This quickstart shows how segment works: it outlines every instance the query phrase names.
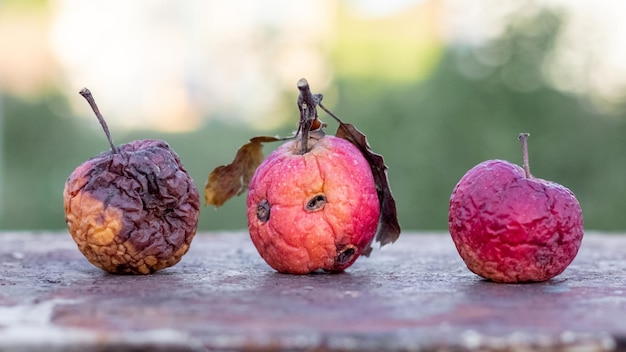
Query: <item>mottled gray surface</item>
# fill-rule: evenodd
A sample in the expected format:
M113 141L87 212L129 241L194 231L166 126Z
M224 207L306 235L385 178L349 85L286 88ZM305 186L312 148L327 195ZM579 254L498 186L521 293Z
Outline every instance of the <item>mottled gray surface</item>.
M437 350L444 349L467 350L597 350L626 349L626 236L587 233L578 257L563 274L546 283L513 285L487 282L467 271L447 233L404 233L395 244L374 250L370 258L361 258L345 273L295 276L276 273L263 262L245 233L200 234L194 240L189 252L178 265L150 276L114 276L95 268L84 259L67 233L0 233L0 351L109 351L159 350L166 351L241 350L256 351L277 350L318 351Z

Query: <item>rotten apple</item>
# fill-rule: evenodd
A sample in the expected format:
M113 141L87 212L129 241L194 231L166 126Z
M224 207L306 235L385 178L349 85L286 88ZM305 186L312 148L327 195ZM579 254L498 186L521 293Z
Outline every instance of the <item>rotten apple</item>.
M296 134L292 138L255 137L238 151L232 164L216 168L209 176L205 190L206 203L219 206L227 199L248 189L247 204L248 226L251 238L260 255L273 268L282 273L304 274L320 270L339 272L351 266L360 255L369 255L374 238L382 245L393 242L398 238L400 230L396 214L395 203L389 187L385 165L381 156L372 152L364 135L351 125L344 123L321 104L322 94L311 94L307 80L298 81L300 121ZM318 105L339 122L340 126L335 136L327 135L323 129L327 126L318 119L317 110ZM263 142L286 141L264 160L260 150Z
M519 137L522 143L524 168L504 160L489 160L476 165L463 176L452 192L449 207L449 230L458 252L470 271L489 280L506 283L537 282L548 280L563 272L576 256L583 237L583 218L581 208L573 192L562 185L531 176L528 159L527 133L522 133Z
M196 187L176 154L165 141L157 140L137 140L117 147L113 144L108 128L89 90L85 88L79 92L89 103L103 128L109 142L111 149L88 160L76 168L66 181L63 195L66 221L71 235L83 255L94 265L110 273L123 274L149 274L176 264L187 251L196 232L199 212L199 197Z
M270 266L280 272L302 274L317 270L340 271L350 266L359 256L374 237L380 213L379 203L373 177L368 163L356 147L344 139L326 135L315 137L312 133L306 152L302 152L300 140L289 141L270 154L257 169L250 183L247 201L248 225L252 241L261 255Z

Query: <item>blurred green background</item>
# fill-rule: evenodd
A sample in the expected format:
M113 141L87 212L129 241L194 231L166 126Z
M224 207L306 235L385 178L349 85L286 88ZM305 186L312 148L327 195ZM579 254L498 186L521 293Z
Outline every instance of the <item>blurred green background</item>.
M403 230L446 230L449 195L457 181L473 166L486 159L503 159L522 164L518 132L530 132L530 167L535 176L561 183L575 192L583 209L586 229L621 231L626 229L624 176L626 172L626 54L619 38L624 38L625 26L616 16L624 6L618 1L603 1L586 6L557 1L301 1L270 1L262 5L252 1L138 1L131 4L113 1L0 1L0 230L64 229L62 192L65 180L77 165L108 148L104 135L78 91L85 85L92 90L117 144L144 138L164 138L178 153L202 194L206 177L213 168L231 161L238 147L257 134L289 135L298 125L296 80L306 76L314 92L323 93L325 105L366 134L373 150L385 156ZM202 207L199 230L240 230L246 228L244 195L218 209ZM331 132L338 126L320 111Z

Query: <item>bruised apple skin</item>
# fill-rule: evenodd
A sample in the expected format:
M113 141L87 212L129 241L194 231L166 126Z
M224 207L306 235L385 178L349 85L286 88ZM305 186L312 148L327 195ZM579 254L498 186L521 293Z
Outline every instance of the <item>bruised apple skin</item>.
M469 270L478 275L496 282L513 283L546 281L563 272L576 256L583 238L583 218L581 208L573 192L559 184L534 177L517 165L501 160L489 160L476 165L464 175L453 190L449 207L449 230L456 247Z
M247 203L248 225L252 241L262 258L273 268L281 273L304 274L321 269L332 272L340 272L352 265L372 240L376 232L380 211L379 201L370 166L361 153L352 143L340 138L326 135L319 138L309 137L309 151L302 154L300 141L291 141L282 145L269 155L256 170L250 182Z
M66 221L71 235L83 255L95 266L113 274L149 274L176 264L187 251L196 232L199 212L199 196L196 187L176 154L165 141L157 140L138 140L115 147L111 141L107 129L103 123L112 148L88 160L76 168L67 179L63 194Z
M80 165L67 180L63 194L66 219L70 233L85 257L94 265L110 273L124 273L149 274L176 264L187 251L195 234L199 210L199 196L188 174L182 166L178 157L165 142L154 140L141 140L120 146L118 154L106 152Z
M396 204L389 185L386 166L382 156L372 151L365 135L353 125L342 121L322 104L323 94L313 94L306 79L302 78L297 83L299 94L297 104L300 114L298 128L290 138L258 136L239 148L233 161L229 164L216 167L208 176L204 196L206 204L218 207L233 196L242 194L247 190L247 217L250 236L258 252L267 264L279 272L291 274L305 274L317 271L340 272L352 265L361 256L370 256L373 240L382 246L396 242L401 231L397 216ZM318 118L317 107L329 114L339 125L334 136L327 135L324 130L328 126ZM264 159L261 151L263 143L287 141Z

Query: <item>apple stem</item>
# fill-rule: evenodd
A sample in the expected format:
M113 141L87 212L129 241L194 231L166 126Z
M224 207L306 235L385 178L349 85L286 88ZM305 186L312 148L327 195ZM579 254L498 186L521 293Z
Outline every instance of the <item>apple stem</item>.
M86 88L82 88L79 93L79 94L85 98L91 107L102 127L110 145L112 152L115 154L119 153L118 148L114 144L111 137L107 124L100 112L96 103L90 91Z
M528 138L530 134L528 133L520 133L518 137L522 145L523 159L523 166L525 173L526 178L532 178L532 174L530 172L529 160L528 151Z
M297 82L297 86L300 92L297 102L300 113L300 119L298 128L296 135L301 134L301 153L304 154L309 151L308 146L309 132L313 129L317 129L322 126L321 122L318 120L317 107L320 103L322 99L322 94L312 94L307 79L302 78Z
M324 106L320 100L319 105L319 107L323 110L329 115L335 119L339 124L343 124L343 121L337 116Z

